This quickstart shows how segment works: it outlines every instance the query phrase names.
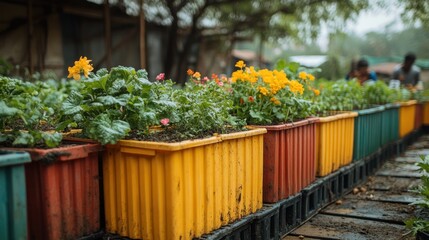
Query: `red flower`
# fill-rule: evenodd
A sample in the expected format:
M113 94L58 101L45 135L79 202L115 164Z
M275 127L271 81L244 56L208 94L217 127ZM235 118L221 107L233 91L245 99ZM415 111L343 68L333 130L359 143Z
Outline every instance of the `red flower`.
M159 73L161 74L157 75L156 80L159 81L163 81L165 77L165 73Z
M254 102L254 97L253 96L249 96L248 98L249 102Z
M167 126L170 120L167 118L163 118L165 119L161 119L160 122L163 126Z

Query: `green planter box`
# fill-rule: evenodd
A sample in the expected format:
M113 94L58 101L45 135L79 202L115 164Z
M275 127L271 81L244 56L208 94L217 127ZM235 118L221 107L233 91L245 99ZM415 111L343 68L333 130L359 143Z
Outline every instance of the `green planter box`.
M385 111L382 112L382 123L381 127L382 129L381 146L391 143L399 139L399 109L400 105L398 104L387 104L383 106L385 107Z
M27 240L27 213L25 175L24 163L30 162L30 158L28 153L6 151L0 150L0 239L5 240Z
M379 106L368 109L361 110L357 110L358 115L355 119L354 136L354 144L353 161L360 160L370 155L375 152L381 147L382 135L382 125L384 106Z

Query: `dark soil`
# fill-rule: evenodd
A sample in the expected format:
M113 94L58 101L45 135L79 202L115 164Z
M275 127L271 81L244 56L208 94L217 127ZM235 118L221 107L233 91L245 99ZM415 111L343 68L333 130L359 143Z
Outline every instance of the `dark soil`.
M0 143L0 148L27 148L46 149L53 149L48 147L43 143L37 143L33 146L19 145L12 145L12 141L6 141L8 142L4 142ZM62 141L59 146L55 147L56 148L61 148L74 146L86 144L84 143L75 142L69 141Z
M138 131L131 131L125 139L130 140L146 141L163 142L171 143L184 141L187 140L191 140L207 138L217 135L220 132L216 131L206 131L196 134L192 136L185 135L172 128L167 128L162 130L153 132L147 135L142 133ZM243 131L242 129L227 128L227 129L221 133L225 134Z

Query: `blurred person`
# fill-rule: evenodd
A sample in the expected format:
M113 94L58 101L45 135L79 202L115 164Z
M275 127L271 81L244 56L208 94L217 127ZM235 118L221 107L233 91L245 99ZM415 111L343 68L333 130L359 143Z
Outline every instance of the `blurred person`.
M416 61L416 56L415 54L410 52L405 55L403 63L396 66L392 75L392 79L397 80L399 80L401 85L408 87L418 88L420 84L420 68L414 65L415 59Z
M361 85L365 82L369 80L376 81L377 79L376 73L374 71L370 71L368 61L364 59L360 59L357 63L355 68L352 62L352 67L351 71L347 74L346 79L348 80L353 79L357 79Z

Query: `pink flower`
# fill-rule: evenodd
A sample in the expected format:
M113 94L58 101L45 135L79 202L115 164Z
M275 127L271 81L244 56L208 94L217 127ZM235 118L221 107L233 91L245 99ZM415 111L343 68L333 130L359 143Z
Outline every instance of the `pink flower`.
M221 81L217 82L218 86L223 86L225 84Z
M167 118L163 118L165 119L161 119L160 122L163 126L169 125L168 124L170 120Z
M203 78L203 82L208 82L209 80L209 78L207 76Z
M165 77L165 73L159 73L161 74L157 75L156 80L159 81L163 81Z

